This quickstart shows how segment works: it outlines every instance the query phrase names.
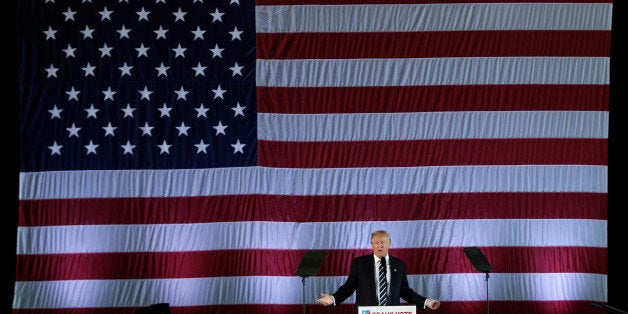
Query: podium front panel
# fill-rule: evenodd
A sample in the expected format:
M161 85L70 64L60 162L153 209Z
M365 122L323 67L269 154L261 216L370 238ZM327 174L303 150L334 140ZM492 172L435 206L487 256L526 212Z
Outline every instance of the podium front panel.
M402 306L358 306L358 314L416 314L416 305L404 305Z

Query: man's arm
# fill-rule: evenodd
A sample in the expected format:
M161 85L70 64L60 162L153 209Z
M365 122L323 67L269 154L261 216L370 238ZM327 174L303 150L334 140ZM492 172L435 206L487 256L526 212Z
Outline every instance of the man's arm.
M338 288L336 292L332 296L334 299L334 305L341 303L348 298L355 292L357 288L359 283L358 275L359 269L358 260L357 258L352 261L350 268L350 272L344 284Z
M357 288L358 282L358 266L357 259L354 259L351 264L350 272L344 284L338 288L336 292L332 294L321 293L321 298L317 299L315 303L321 304L325 306L333 305L334 306L341 303L353 294Z
M399 263L397 267L397 271L399 271L401 276L401 281L400 294L401 298L405 300L410 303L415 304L421 309L425 309L427 308L434 309L438 308L440 303L436 300L427 298L419 294L412 289L409 285L407 277L407 272L405 262L399 259Z

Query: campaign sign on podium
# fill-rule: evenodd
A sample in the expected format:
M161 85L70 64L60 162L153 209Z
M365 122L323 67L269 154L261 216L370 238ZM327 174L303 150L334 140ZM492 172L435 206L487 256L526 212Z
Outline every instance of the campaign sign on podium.
M358 314L416 314L416 305L404 305L402 306L358 306Z

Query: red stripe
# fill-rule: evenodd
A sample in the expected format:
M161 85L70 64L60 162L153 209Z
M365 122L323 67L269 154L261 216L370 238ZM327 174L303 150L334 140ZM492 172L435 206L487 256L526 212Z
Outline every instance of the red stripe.
M192 197L148 198L68 199L44 200L22 200L19 204L19 226L26 227L68 225L151 224L256 221L296 222L363 221L383 220L388 221L454 219L607 219L608 197L607 193L438 193L433 194L381 195L342 195L320 196L243 195Z
M257 87L258 112L270 113L318 114L323 113L375 113L398 112L433 112L456 111L511 111L542 110L609 111L610 85L465 85L451 86L444 86L356 87L316 88Z
M74 280L179 278L246 276L294 276L304 252L303 250L235 250L176 252L65 254L35 255L17 255L17 264L16 281ZM607 248L579 247L486 247L481 249L492 267L492 273L587 273L608 274ZM439 248L409 248L397 249L392 246L390 254L401 258L406 262L409 274L449 274L477 272L464 254L462 248L451 247ZM372 253L370 250L328 250L317 276L347 276L351 260L360 255ZM220 265L212 262L217 259L230 261ZM89 265L89 267L76 267L76 265Z
M500 301L490 300L488 304L491 313L525 314L536 313L571 314L602 314L601 310L595 308L590 305L591 301ZM197 306L170 306L171 314L204 314L208 313L217 314L250 313L263 314L294 314L303 312L303 304L297 304L283 305L279 304L244 304L240 305L219 305ZM61 309L13 309L12 314L109 314L113 313L120 314L134 314L139 307L119 307L114 308L83 308ZM442 301L440 309L435 313L444 314L479 314L486 313L487 301L458 301L452 302ZM308 296L305 307L308 314L355 314L356 310L353 304L344 303L334 307L325 307L321 305L311 304L320 296ZM478 287L479 291L485 287ZM417 309L417 313L424 312ZM417 291L420 295L423 291Z
M331 142L294 142L258 141L258 162L260 166L271 167L300 168L377 167L447 166L452 165L553 165L566 164L589 165L608 165L608 139L538 139L491 139L445 140L397 141L371 141L351 142L347 141Z
M610 57L611 31L461 31L415 32L359 33L257 33L256 38L257 59L345 59L368 58L418 58L514 56L518 57L533 56L575 56Z

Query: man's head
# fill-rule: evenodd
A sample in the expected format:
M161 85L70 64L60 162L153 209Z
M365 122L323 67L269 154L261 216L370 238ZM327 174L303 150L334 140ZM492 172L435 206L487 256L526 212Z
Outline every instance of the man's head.
M388 251L390 247L391 241L390 236L388 232L383 230L377 230L371 234L371 244L375 255L380 258L384 257L388 255Z

